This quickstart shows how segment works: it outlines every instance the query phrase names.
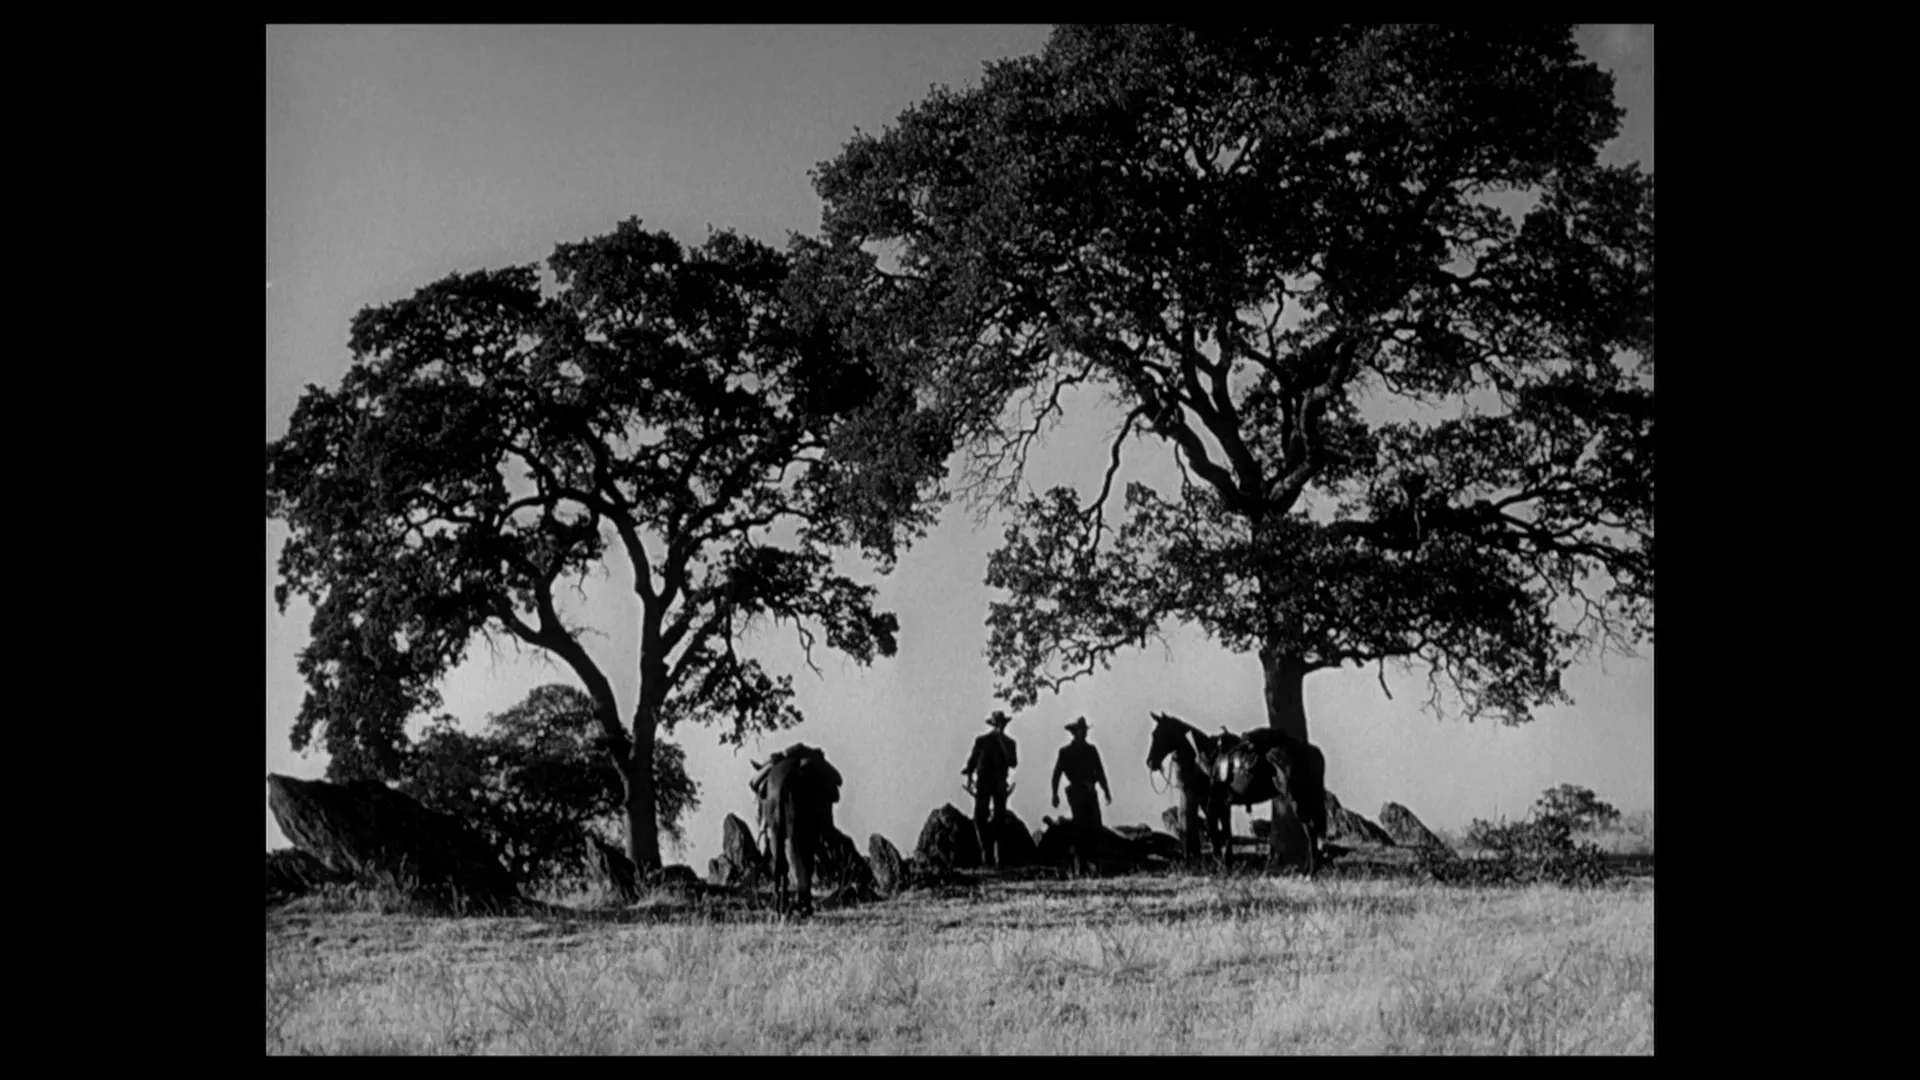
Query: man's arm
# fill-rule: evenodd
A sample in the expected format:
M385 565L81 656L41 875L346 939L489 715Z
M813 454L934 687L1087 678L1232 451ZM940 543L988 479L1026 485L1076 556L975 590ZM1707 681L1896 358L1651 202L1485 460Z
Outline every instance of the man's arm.
M980 753L980 747L977 740L972 748L968 761L961 771L962 775L970 775L976 770Z
M1094 748L1091 755L1094 774L1099 785L1105 793L1106 801L1110 804L1112 799L1110 788L1098 750Z
M1056 760L1056 765L1053 771L1051 783L1052 787L1053 804L1057 809L1059 797L1059 784L1067 762L1064 748Z

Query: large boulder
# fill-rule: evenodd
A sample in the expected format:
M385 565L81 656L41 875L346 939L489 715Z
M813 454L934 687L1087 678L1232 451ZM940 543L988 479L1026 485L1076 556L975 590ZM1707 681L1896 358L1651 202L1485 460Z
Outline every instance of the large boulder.
M287 839L331 868L358 880L395 886L442 908L466 905L499 907L520 899L516 882L483 836L455 818L430 810L409 796L374 780L342 784L303 780L269 774L269 807Z
M850 837L830 825L821 840L819 853L816 858L813 877L820 887L830 890L850 889L863 893L878 893L876 876L872 868Z
M897 848L882 834L875 833L870 836L868 853L869 863L877 888L882 895L894 895L909 886L908 870Z
M599 837L589 834L589 841L592 867L602 885L622 903L632 903L638 898L636 868L622 850L607 843Z
M314 891L325 885L349 883L352 876L333 870L316 857L297 848L286 848L266 852L266 893L269 902L278 902Z
M1408 847L1436 849L1442 851L1450 850L1446 844L1426 827L1410 810L1395 802L1387 802L1383 806L1379 816L1380 825L1395 844Z
M979 841L971 819L950 804L945 804L931 813L922 828L915 849L915 860L922 865L943 871L978 868L982 862Z
M1324 792L1327 815L1327 841L1340 843L1351 846L1394 846L1394 838L1378 825L1359 814L1343 806L1331 790Z
M730 812L723 821L722 855L710 864L711 881L719 885L733 885L750 884L767 879L770 874L770 866L765 855L759 850L752 831L746 823Z

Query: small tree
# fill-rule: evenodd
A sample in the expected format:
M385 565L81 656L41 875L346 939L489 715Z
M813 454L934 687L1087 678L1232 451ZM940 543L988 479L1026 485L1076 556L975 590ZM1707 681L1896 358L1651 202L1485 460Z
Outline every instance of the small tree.
M1596 831L1618 820L1621 816L1620 811L1612 805L1600 800L1592 790L1576 785L1564 783L1547 791L1535 802L1534 813L1535 819L1563 821L1572 830Z
M477 736L458 729L451 716L439 716L405 754L400 788L435 809L454 814L489 834L520 882L559 883L572 877L591 856L589 836L598 832L615 839L622 835L623 784L620 773L608 757L591 698L576 687L554 684L536 688L520 703L490 718ZM684 841L683 818L698 806L698 785L686 775L684 750L662 738L655 743L654 788L660 832L677 844Z
M882 383L820 313L801 317L787 301L788 260L780 253L726 231L692 251L629 220L609 235L555 248L553 295L543 297L536 266L452 275L400 301L367 309L353 320L353 364L338 389L306 388L285 435L267 446L267 514L290 525L275 595L282 608L296 592L313 602L312 640L299 659L308 689L291 735L296 750L323 737L333 776L398 777L407 718L438 705L437 685L477 638L504 635L559 657L585 686L607 755L622 779L628 855L641 871L659 867L656 730L685 721L727 719L726 742L797 723L789 677L775 678L735 647L754 624L770 620L793 625L810 658L817 638L863 663L895 652L896 617L872 608L874 590L833 571L831 549L855 545L889 569L900 544L932 519L918 494L941 470L947 452L936 437L898 438L912 404L886 400ZM637 699L625 710L557 603L556 587L600 565L615 542L633 566L639 635ZM891 418L884 439L872 433L876 411Z

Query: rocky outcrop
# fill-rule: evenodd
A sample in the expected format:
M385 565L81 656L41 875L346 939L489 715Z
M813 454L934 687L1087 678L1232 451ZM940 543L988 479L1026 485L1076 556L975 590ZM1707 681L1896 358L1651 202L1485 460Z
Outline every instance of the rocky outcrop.
M1409 810L1398 803L1390 802L1384 804L1379 816L1380 826L1396 845L1445 851L1449 851L1448 846L1433 833Z
M413 798L374 780L343 784L300 780L274 774L268 776L270 809L284 834L298 847L337 872L399 889L419 900L446 909L502 907L520 899L516 883L485 838L456 819L428 809Z
M268 903L276 903L315 891L326 885L350 883L352 879L350 875L335 871L315 856L296 848L287 848L266 852L266 890Z
M1182 808L1176 805L1168 807L1162 812L1161 819L1167 831L1176 836L1183 835L1184 816Z
M599 837L589 834L589 841L592 866L602 886L621 902L632 903L638 898L636 869L623 851L607 843Z
M734 814L729 813L723 821L722 854L709 862L709 880L712 884L725 886L748 885L769 879L770 867L766 857L758 848L752 831L748 825Z
M1394 846L1394 839L1380 826L1342 805L1331 790L1325 792L1325 801L1327 812L1327 841L1336 842L1350 846Z
M897 848L881 834L875 833L870 836L868 854L869 866L873 874L878 891L883 895L895 895L910 885L908 870Z
M878 890L876 876L867 859L848 836L829 825L820 842L820 850L816 858L813 877L821 887L831 890L853 890L866 894L876 894Z
M920 833L915 849L915 861L924 866L942 871L977 868L982 864L979 841L971 819L950 804L945 804L930 814Z

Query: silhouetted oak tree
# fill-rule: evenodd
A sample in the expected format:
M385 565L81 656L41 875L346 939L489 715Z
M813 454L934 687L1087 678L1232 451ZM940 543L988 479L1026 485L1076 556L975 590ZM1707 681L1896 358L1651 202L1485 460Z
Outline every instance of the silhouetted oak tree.
M872 608L874 590L833 571L830 548L855 545L890 569L897 545L924 528L932 510L917 497L948 456L937 429L902 438L899 417L911 414L819 317L798 318L785 298L787 256L725 231L692 251L629 220L609 235L558 247L548 263L557 285L544 297L535 265L451 275L404 300L364 310L352 323L353 364L338 389L306 388L285 436L267 446L267 514L290 525L275 598L297 593L313 602L312 640L299 659L308 689L292 735L297 750L322 733L334 776L397 775L406 718L438 704L436 685L478 637L503 633L561 658L583 682L624 787L629 856L642 870L660 866L653 768L657 727L728 717L727 742L798 722L790 685L735 649L756 618L793 624L810 658L817 637L863 663L895 652L896 617ZM557 608L554 590L597 566L617 542L632 564L639 626L638 698L623 712L606 677ZM882 438L873 435L875 416L890 417Z
M1304 26L1300 28L1063 27L1040 55L992 64L977 89L933 92L879 136L859 134L814 176L826 206L823 240L809 254L809 280L853 309L959 434L968 490L1015 515L987 576L1008 598L991 606L989 655L1004 699L1020 708L1182 618L1263 662L1269 724L1304 738L1303 676L1318 669L1370 662L1425 665L1432 685L1513 723L1564 695L1559 674L1581 649L1651 640L1653 625L1653 179L1634 168L1600 167L1596 151L1619 130L1611 77L1579 57L1568 27ZM1089 506L1070 488L1021 498L1024 459L1074 385L1103 389L1122 412L1104 482ZM1123 445L1145 432L1170 442L1185 481L1171 495L1130 484L1117 525L1107 519ZM1360 405L1387 399L1390 422L1366 423Z

